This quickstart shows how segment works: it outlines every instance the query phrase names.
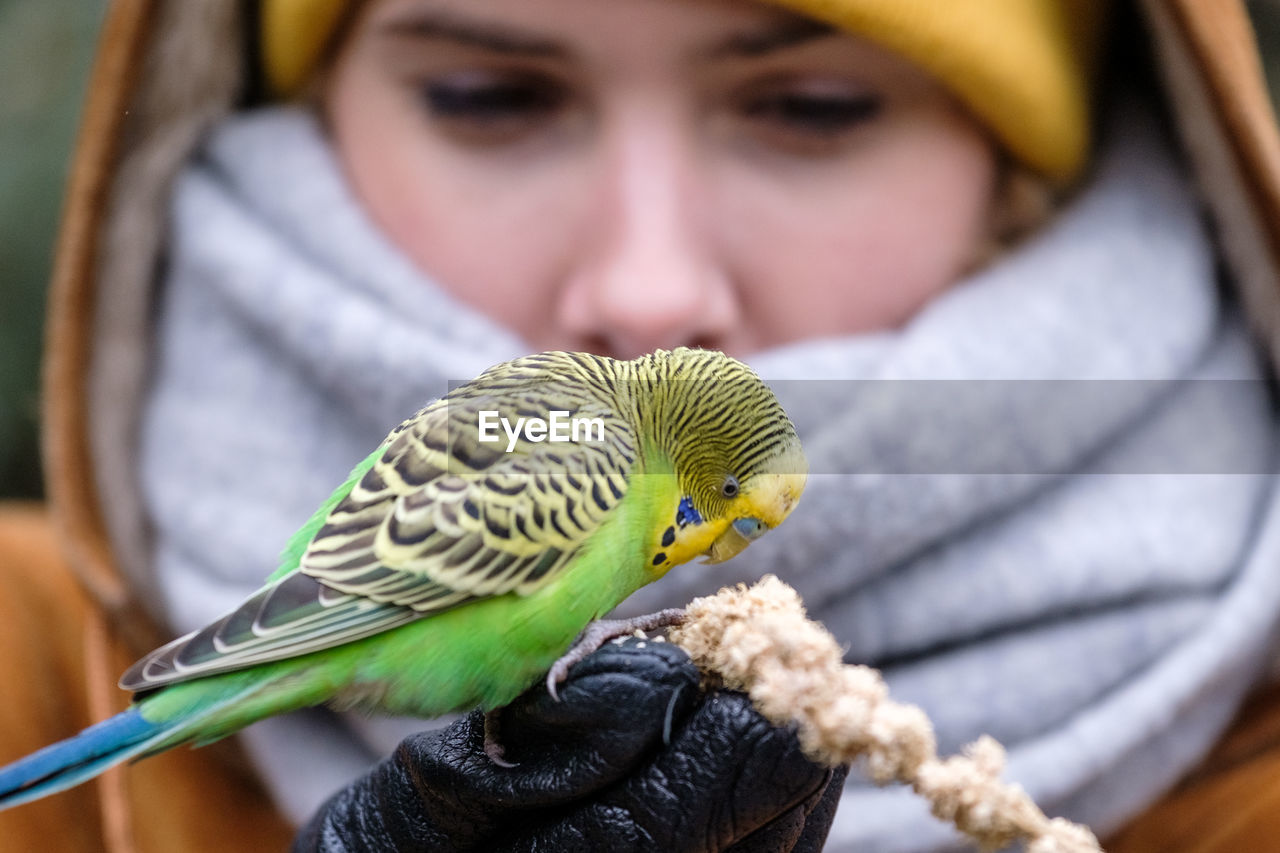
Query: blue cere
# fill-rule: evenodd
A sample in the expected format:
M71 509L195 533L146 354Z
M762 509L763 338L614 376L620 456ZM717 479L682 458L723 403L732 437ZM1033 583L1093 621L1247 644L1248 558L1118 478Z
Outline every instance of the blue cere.
M690 524L700 524L703 520L701 516L694 507L690 497L685 496L681 501L678 507L676 515L676 522L678 526L682 528Z

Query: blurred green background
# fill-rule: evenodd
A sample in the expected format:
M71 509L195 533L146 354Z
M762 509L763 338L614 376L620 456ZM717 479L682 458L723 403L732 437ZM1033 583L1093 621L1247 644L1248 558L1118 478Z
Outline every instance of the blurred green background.
M1247 5L1253 20L1263 59L1264 67L1274 104L1280 113L1280 0L1248 0Z
M43 305L66 168L105 0L0 0L0 497L38 497L41 491L36 435L38 409L37 380L42 332Z
M38 376L44 296L66 169L95 42L107 0L0 0L0 497L39 497L41 490L36 434L38 411ZM1280 0L1253 0L1249 3L1274 93L1280 80Z

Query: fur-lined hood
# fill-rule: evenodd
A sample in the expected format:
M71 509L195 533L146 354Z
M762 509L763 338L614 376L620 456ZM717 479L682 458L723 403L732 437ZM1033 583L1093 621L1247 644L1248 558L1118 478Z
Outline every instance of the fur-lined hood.
M148 364L146 325L163 242L170 183L205 131L221 117L253 97L251 26L255 4L222 0L114 0L104 29L69 185L50 299L44 386L44 448L50 501L66 550L81 581L140 652L161 638L135 589L146 584L147 527L136 483L136 422ZM1274 355L1280 353L1280 136L1264 84L1252 30L1242 0L1138 0L1139 16L1151 41L1168 106L1196 175L1225 266L1238 286L1255 329Z

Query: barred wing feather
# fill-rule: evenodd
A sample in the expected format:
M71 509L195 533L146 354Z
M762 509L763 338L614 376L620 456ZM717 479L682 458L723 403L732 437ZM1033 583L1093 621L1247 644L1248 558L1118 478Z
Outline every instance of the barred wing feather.
M627 424L595 399L566 393L555 404L576 416L601 418L605 422L604 442L537 443L522 439L513 453L506 453L506 437L499 444L478 442L477 414L486 407L512 415L535 408L536 402L517 399L506 404L485 395L439 400L391 432L380 455L331 511L303 554L297 570L268 585L223 619L152 652L134 665L119 682L125 689L143 691L183 680L322 650L367 637L478 598L509 593L528 594L559 574L623 497L636 455L636 440Z

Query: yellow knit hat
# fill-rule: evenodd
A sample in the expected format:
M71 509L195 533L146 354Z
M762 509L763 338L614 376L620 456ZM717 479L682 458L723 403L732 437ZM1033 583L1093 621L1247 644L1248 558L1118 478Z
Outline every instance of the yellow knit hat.
M1055 181L1066 182L1078 175L1090 148L1090 86L1104 14L1103 0L771 0L771 2L862 36L896 52L933 74L981 118L1014 156Z
M333 36L351 0L261 0L260 40L263 68L270 91L278 95L294 95L301 89Z
M1064 183L1077 176L1085 161L1090 143L1090 81L1101 25L1103 0L769 0L775 4L857 34L899 53L934 75L987 124L1012 155L1053 180ZM262 0L262 54L268 81L274 93L293 94L301 87L321 55L350 0Z

